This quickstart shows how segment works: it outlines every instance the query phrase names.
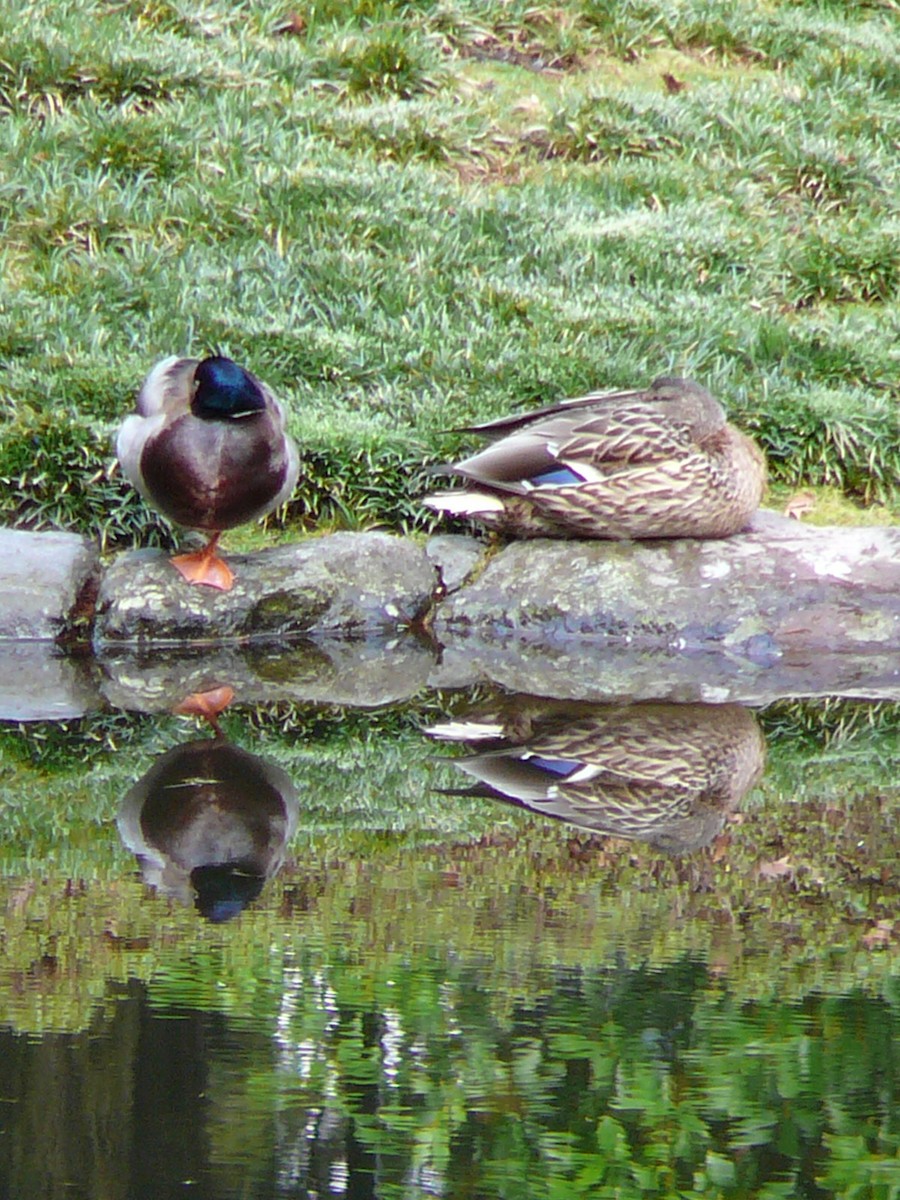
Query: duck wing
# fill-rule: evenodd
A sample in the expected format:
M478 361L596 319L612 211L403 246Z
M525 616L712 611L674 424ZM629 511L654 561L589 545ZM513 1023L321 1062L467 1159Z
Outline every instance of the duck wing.
M587 409L607 407L613 408L639 401L648 394L647 390L638 389L611 393L595 392L580 397L565 399L526 413L511 415L462 427L457 432L473 432L492 437L500 437L550 417Z
M169 356L155 365L144 381L138 394L136 405L138 416L146 418L155 417L162 413L176 415L189 409L191 396L191 384L199 359Z
M527 491L540 486L561 486L599 481L631 465L667 463L698 452L691 425L663 411L655 404L642 401L589 413L558 415L526 425L454 466L453 472L487 485L515 491Z
M652 408L661 417L686 423L693 428L699 437L706 436L724 423L725 415L721 406L707 390L690 378L663 376L654 380L648 388L604 393L593 392L580 397L566 399L527 413L504 417L467 427L466 432L477 432L493 438L501 437L553 417L588 411L600 416L607 415L614 420L633 407Z
M571 772L565 770L565 764L532 756L520 757L513 753L502 755L474 755L452 761L456 768L477 782L458 791L463 794L503 801L599 834L651 838L654 831L690 816L697 806L717 805L702 789L609 778L573 764Z

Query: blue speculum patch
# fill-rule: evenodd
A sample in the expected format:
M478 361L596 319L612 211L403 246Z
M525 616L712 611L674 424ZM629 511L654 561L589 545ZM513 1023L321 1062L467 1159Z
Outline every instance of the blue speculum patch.
M570 468L563 466L558 466L547 470L531 477L529 482L536 486L553 485L559 486L584 483L583 478Z
M526 760L530 765L563 778L567 778L582 768L584 764L576 761L566 760L560 760L535 756L529 756Z

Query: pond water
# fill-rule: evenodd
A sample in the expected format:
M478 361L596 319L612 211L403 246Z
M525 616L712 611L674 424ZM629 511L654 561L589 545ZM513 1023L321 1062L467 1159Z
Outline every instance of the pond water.
M12 1197L750 1197L900 1197L900 939L897 795L900 705L831 699L766 705L550 703L485 691L428 694L393 710L234 703L220 715L218 733L196 717L97 710L66 722L8 723L0 732L0 900L5 912L0 988L0 1195Z

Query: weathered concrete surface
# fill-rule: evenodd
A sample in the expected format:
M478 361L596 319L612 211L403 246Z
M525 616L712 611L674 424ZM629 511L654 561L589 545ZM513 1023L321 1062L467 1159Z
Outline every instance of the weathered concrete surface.
M91 657L64 655L52 641L0 641L0 721L63 720L79 717L104 703L98 689L99 670Z
M191 694L224 685L234 688L236 705L283 702L332 704L366 708L404 702L426 687L436 653L411 634L394 637L369 637L361 641L327 638L286 643L270 642L255 644L156 648L149 655L132 646L114 646L101 651L100 662L104 675L100 688L106 701L120 709L149 712L169 711Z
M58 532L36 532L0 529L0 639L33 640L54 640L75 632L82 618L90 616L99 578L99 559L96 549L80 535Z
M462 535L449 534L432 536L424 546L427 556L438 572L440 585L445 593L456 591L463 585L482 563L486 554L485 545L476 539Z
M139 551L119 557L104 575L98 599L94 644L99 648L111 643L168 644L220 640L288 638L312 633L360 636L394 630L418 618L430 604L438 576L421 547L411 541L380 533L341 533L265 550L249 556L229 555L227 560L237 576L230 592L185 583L161 552Z
M763 513L752 531L729 539L616 543L538 540L510 544L491 559L477 581L446 598L435 618L434 631L441 644L456 647L460 638L475 636L482 644L559 648L575 642L685 651L716 645L762 662L786 651L900 650L900 528L813 528Z
M763 512L752 531L727 540L620 543L538 540L488 548L475 539L440 535L423 546L386 534L334 534L231 559L237 583L230 594L185 584L160 551L141 551L117 557L101 580L92 640L109 680L106 695L127 707L164 707L183 698L178 693L230 681L251 700L290 699L368 705L405 699L423 686L460 687L488 680L513 690L561 697L763 701L775 695L894 695L900 662L900 528L811 528ZM0 639L87 637L99 572L96 554L83 539L71 535L0 531ZM431 608L440 658L414 642L385 643ZM61 671L51 656L30 670L34 695L50 694L45 680ZM75 672L72 685L58 681L71 710L87 704L84 672ZM240 643L271 647L251 661L228 650ZM369 648L334 649L331 639L376 639ZM167 645L180 651L157 665L156 656ZM191 647L202 647L202 662L191 659ZM17 703L11 682L7 707Z

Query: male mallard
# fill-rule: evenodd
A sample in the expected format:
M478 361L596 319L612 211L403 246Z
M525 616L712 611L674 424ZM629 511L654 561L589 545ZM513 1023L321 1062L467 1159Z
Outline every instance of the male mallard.
M709 843L722 829L744 794L761 778L765 759L765 743L754 715L737 704L678 704L663 702L594 705L510 698L499 710L490 708L465 720L443 723L425 731L433 737L482 746L479 751L454 760L452 764L479 782L463 792L505 801L599 834L642 840L667 853L686 853Z
M280 766L233 745L220 736L172 748L160 756L124 797L116 822L125 845L137 855L145 881L159 890L188 902L192 897L200 913L214 921L229 920L260 894L264 883L280 869L287 845L296 826L299 808L297 790Z
M489 528L515 536L561 536L616 539L678 537L726 537L742 529L760 503L765 480L765 459L754 441L727 423L722 406L702 387L692 380L662 377L645 390L590 395L552 405L529 414L504 418L469 428L500 440L449 469L478 485L467 490L428 496L424 503L435 510L476 519Z
M172 356L157 363L144 382L137 398L137 413L126 418L118 434L116 452L124 474L152 505L177 524L209 533L209 541L203 551L175 556L171 562L187 581L230 590L234 574L215 552L220 533L265 515L289 498L299 475L298 449L285 431L284 411L267 387L251 373L226 357L215 356L200 360Z

